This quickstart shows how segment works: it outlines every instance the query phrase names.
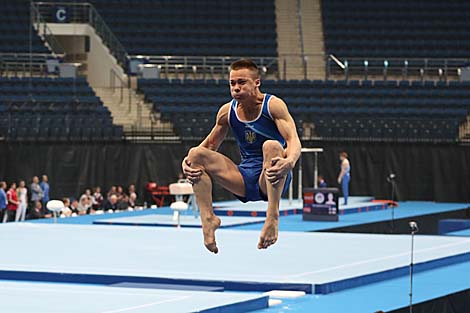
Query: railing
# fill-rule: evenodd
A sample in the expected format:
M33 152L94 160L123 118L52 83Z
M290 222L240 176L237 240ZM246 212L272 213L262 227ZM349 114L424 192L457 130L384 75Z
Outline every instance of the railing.
M334 55L313 55L285 54L278 57L255 57L251 58L259 65L262 77L272 79L343 79L347 80L351 78L362 80L373 79L387 80L392 75L394 79L413 80L420 79L424 80L429 79L446 81L460 78L462 68L470 64L470 59L400 58L381 59L377 58L348 58L342 59ZM203 79L227 79L230 63L238 59L238 57L216 56L205 57L195 56L137 56L130 56L130 68L135 70L138 75L142 75L146 68L153 68L160 78Z
M65 50L56 38L48 27L46 22L43 18L34 2L31 2L30 11L30 16L32 25L43 39L49 46L53 54L60 57L64 57L65 53Z
M297 0L296 3L296 9L298 21L298 30L300 42L300 51L303 64L302 63L303 67L305 75L306 75L307 69L306 59L305 54L305 50L304 39L302 23L302 17L301 0Z
M351 75L367 80L372 76L380 79L387 80L389 76L399 77L403 80L414 79L419 79L423 80L432 79L437 79L443 81L448 81L451 77L456 78L460 78L462 69L466 67L470 66L470 59L458 58L359 58L355 57L339 59L333 55L329 55L326 60L327 79L332 75L340 75L347 81Z
M16 76L44 76L53 75L54 70L48 70L49 65L48 60L54 59L50 54L32 53L34 54L24 53L0 53L0 75L4 75L6 74Z
M122 103L123 101L123 93L125 86L124 80L113 70L115 69L111 69L110 72L110 81L111 89L113 90L113 94L115 93L117 88L119 88L120 92L120 102L118 103ZM117 81L119 81L119 86L117 85Z
M92 26L101 38L103 42L110 50L112 54L123 68L127 68L128 55L124 47L117 38L94 7L94 6L88 3L74 3L52 2L34 2L33 5L38 16L40 16L45 23L73 23L88 24ZM59 14L58 12L63 12Z
M130 70L142 74L146 67L155 69L161 77L168 78L180 78L185 79L190 78L213 79L227 79L229 71L229 67L231 63L241 58L240 57L230 56L148 56L136 55L130 57ZM263 76L273 75L277 76L279 71L278 68L278 59L274 57L252 57L251 59L256 62Z

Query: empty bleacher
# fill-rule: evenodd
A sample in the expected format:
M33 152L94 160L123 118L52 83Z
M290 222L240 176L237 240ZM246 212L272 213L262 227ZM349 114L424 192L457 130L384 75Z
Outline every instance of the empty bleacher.
M468 31L470 24L468 13L470 9L470 3L466 1L442 1L438 0L418 1L400 0L396 1L370 0L363 1L337 0L322 0L322 13L326 52L343 58L347 57L412 58L468 58L468 52L470 48L470 40L468 36Z
M470 84L455 82L448 83L395 81L336 81L281 81L267 80L262 83L262 89L277 95L285 100L296 122L300 134L314 138L328 139L333 138L375 140L434 141L455 141L458 136L458 127L470 110ZM171 81L162 79L150 80L140 79L139 88L145 95L148 100L153 102L155 110L161 112L163 118L172 121L179 135L185 137L201 137L206 135L215 122L215 114L220 106L230 100L228 81L176 80ZM308 126L312 128L310 134L303 133Z
M203 0L199 1L185 0L166 1L152 0L137 3L130 0L92 0L98 11L124 46L130 55L226 56L277 56L277 50L274 0L253 1L249 0L234 1L219 1Z
M0 77L0 136L10 141L85 141L120 140L122 136L122 128L112 124L112 119L109 111L95 94L85 79L45 78L34 77L30 78Z
M34 53L39 53L50 54L51 52L46 46L35 30L30 25L30 14L29 1L0 1L0 12L2 12L2 18L0 21L0 52L5 53L30 53L30 30L31 32L31 51Z

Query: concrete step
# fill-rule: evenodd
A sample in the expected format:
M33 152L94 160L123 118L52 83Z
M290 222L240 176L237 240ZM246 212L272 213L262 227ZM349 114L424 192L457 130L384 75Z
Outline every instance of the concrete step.
M138 95L133 89L122 89L122 100L121 97L121 89L103 88L95 88L95 92L109 109L113 118L114 124L122 125L127 128L132 128L136 129L150 127L151 125L150 117L151 113L150 105L145 103L142 96ZM129 96L130 98L130 105L129 102ZM140 112L141 116L138 116Z
M321 12L321 0L302 0L300 1L302 16L301 15L304 51L308 58L307 79L325 79L325 73L324 46L324 39Z

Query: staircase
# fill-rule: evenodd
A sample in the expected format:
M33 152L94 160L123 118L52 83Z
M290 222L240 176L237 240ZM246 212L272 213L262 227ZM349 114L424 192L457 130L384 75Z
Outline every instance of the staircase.
M304 53L307 60L307 79L325 79L324 39L321 12L321 0L300 0L301 12L302 12L301 19L304 49Z
M303 68L301 54L301 47L299 29L299 21L297 13L297 2L292 0L276 0L275 4L277 35L279 63L280 79L303 79Z
M123 126L124 131L149 129L151 126L151 111L148 105L144 101L142 96L137 94L132 88L122 88L122 95L120 88L107 88L103 87L99 88L94 87L94 90L97 95L109 109L113 118L113 123Z
M459 127L459 138L462 142L469 143L470 143L470 115L467 115L466 119Z

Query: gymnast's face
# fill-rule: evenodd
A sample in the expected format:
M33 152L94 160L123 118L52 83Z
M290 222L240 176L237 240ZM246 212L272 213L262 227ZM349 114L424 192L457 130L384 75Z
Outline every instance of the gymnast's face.
M257 92L260 85L260 80L256 72L246 68L241 68L243 69L231 70L229 80L231 93L232 97L238 101L242 101L248 98L257 96Z

